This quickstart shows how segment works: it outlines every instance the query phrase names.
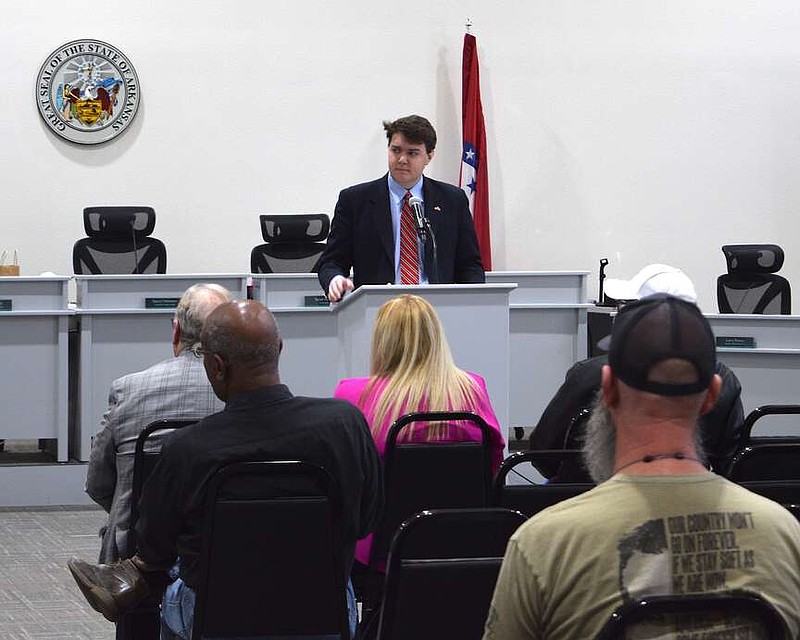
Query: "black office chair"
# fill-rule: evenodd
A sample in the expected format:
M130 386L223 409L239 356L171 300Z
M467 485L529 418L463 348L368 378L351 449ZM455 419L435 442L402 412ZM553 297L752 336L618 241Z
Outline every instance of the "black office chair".
M121 558L131 558L136 552L135 527L139 516L138 505L144 483L154 468L160 454L162 440L171 431L196 423L196 420L158 420L147 425L140 433L135 444L131 499L131 512L129 520L129 531L127 549L121 550ZM116 640L158 640L160 632L160 609L161 593L150 595L133 609L121 616L116 627Z
M478 640L482 637L486 618L508 539L525 520L524 514L506 509L446 509L421 512L407 520L400 526L392 542L386 576L385 594L381 611L378 635L378 640L439 640L443 638L457 638L461 640Z
M503 461L494 480L492 503L494 507L502 507L517 510L529 517L548 507L592 489L596 485L589 479L579 482L539 482L529 474L521 473L518 468L525 463L534 466L544 464L549 466L567 465L571 468L579 468L581 451L573 450L522 451L512 455ZM516 477L522 483L506 483L509 476Z
M738 631L735 637L744 637L738 633L747 633L746 637L768 640L784 640L786 636L785 624L776 609L768 602L756 594L740 591L732 591L675 596L652 596L622 605L615 611L594 640L623 640L627 638L667 637L667 632L683 629L698 636L719 638L730 637Z
M791 314L791 291L789 281L775 273L783 266L784 254L780 246L769 244L753 244L751 245L723 245L722 249L727 261L727 273L719 276L717 283L717 298L720 313L775 314Z
M85 230L87 237L79 240L73 246L73 269L75 274L121 274L166 273L166 248L160 240L150 237L155 225L155 211L151 206L99 206L85 208L83 212Z
M265 243L254 247L251 252L251 273L304 273L317 272L319 259L326 246L325 241L329 232L330 224L328 216L324 214L284 214L280 215L260 215L261 232Z
M320 635L335 634L350 640L340 524L341 506L339 490L333 477L320 466L303 461L235 462L219 470L210 481L207 493L203 540L200 561L200 582L196 594L193 638Z

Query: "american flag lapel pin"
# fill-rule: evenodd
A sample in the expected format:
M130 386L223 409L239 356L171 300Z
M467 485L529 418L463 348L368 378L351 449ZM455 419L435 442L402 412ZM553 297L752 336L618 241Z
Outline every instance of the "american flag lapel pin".
M438 205L437 205L433 207L433 211L436 213L441 213L441 207Z

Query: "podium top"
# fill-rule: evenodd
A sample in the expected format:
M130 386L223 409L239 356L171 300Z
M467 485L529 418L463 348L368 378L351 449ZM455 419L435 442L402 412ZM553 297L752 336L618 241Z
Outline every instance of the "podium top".
M391 298L406 294L418 295L427 299L443 299L453 296L467 294L475 296L498 294L508 294L518 287L516 283L496 283L486 284L481 283L477 284L438 284L416 285L397 285L393 284L381 285L364 285L349 293L338 303L331 305L331 312L337 313L370 297L382 302Z

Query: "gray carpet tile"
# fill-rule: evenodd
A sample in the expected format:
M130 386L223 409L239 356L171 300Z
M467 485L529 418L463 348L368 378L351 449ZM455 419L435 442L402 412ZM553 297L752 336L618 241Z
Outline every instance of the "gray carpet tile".
M91 509L64 509L0 510L0 640L109 640L114 638L115 628L87 604L66 567L67 558L73 555L95 562L99 551L98 530L106 517L103 511Z

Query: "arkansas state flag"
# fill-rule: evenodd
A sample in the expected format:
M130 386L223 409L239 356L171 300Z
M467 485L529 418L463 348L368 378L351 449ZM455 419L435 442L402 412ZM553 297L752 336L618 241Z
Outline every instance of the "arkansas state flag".
M485 128L480 93L479 71L476 38L470 34L465 34L464 39L462 65L462 134L463 146L460 176L460 186L468 197L481 254L484 269L488 271L492 269L489 209L488 186Z

